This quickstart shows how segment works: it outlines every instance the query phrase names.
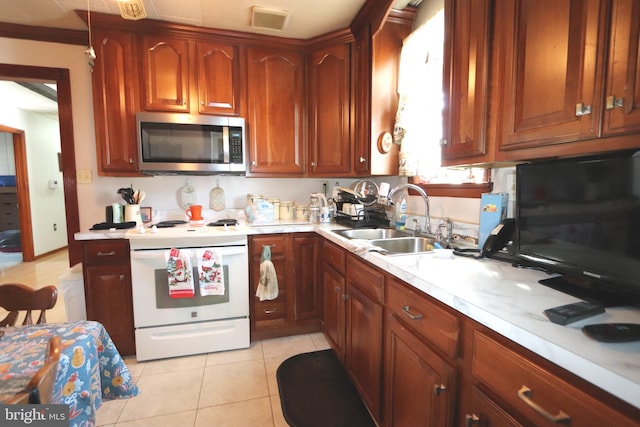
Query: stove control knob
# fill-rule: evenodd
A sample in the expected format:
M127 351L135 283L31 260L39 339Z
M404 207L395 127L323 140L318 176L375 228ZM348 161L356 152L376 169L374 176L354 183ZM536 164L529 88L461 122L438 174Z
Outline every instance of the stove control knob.
M154 224L151 228L151 232L154 233L158 233L158 227L155 225Z
M138 233L140 234L144 234L146 231L144 227L145 226L139 226L137 230Z

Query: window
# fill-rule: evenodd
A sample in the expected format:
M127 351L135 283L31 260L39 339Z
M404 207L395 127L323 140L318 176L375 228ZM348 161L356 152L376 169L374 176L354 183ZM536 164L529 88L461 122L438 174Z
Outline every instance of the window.
M444 51L444 8L440 8L425 22L416 29L405 39L401 55L398 90L400 98L394 133L394 141L401 143L400 162L400 175L412 177L411 182L425 186L432 195L434 189L438 189L438 193L451 193L445 195L468 197L473 193L465 192L463 196L457 192L464 188L478 188L479 194L489 191L487 184L491 173L484 169L441 168L441 152L443 95L442 91Z

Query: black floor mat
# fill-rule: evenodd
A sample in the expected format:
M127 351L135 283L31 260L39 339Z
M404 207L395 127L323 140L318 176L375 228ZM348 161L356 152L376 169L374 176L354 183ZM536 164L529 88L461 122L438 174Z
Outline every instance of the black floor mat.
M350 381L346 372L332 350L323 350L315 352L300 354L285 360L277 369L277 379L284 419L293 427L376 427L356 390Z

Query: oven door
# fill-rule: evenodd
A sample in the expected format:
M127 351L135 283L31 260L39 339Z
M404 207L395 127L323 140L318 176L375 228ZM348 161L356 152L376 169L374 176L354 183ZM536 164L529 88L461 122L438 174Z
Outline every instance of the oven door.
M189 298L174 298L170 297L166 256L169 249L139 250L131 252L132 287L134 310L134 322L136 328L171 325L226 319L245 318L249 317L248 280L248 250L246 246L212 247L220 255L224 280L224 295L201 296L196 249L181 249L181 251L190 251L195 295Z

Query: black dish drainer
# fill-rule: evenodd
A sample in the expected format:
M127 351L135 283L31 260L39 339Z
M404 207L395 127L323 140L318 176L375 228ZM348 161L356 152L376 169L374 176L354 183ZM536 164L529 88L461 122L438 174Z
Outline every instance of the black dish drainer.
M336 201L337 209L335 216L336 223L353 228L380 228L389 226L389 220L384 206L375 202L376 196L368 196L368 198L363 200L345 192L339 192L339 200ZM343 212L342 209L344 203L358 204L363 205L362 209L358 211L356 215L349 215Z

